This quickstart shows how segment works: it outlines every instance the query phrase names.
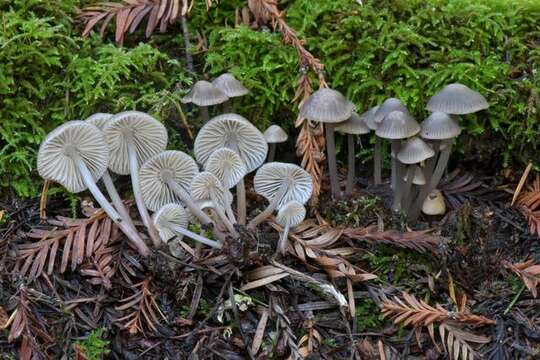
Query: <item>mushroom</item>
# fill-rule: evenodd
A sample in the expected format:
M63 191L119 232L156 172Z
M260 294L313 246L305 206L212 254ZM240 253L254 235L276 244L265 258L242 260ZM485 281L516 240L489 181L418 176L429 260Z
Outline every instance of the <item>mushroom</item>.
M266 209L249 222L248 228L253 229L272 214L274 210L278 209L288 202L293 200L305 204L309 199L312 193L313 185L311 175L299 166L293 164L276 162L272 162L263 165L257 172L254 178L254 188L257 193L265 197L270 202Z
M355 158L354 139L354 135L359 135L366 134L370 132L369 128L361 117L355 112L353 112L350 118L346 121L339 124L335 127L335 130L341 133L347 134L348 148L348 170L346 186L346 194L351 196L353 189L354 185L355 173Z
M239 97L249 94L249 90L242 85L230 72L222 74L212 81L212 84L226 94L230 100L224 103L226 113L231 111L231 106L232 98Z
M218 249L222 247L220 243L190 231L187 228L189 221L189 214L180 204L166 204L153 214L153 223L159 233L161 240L166 243L175 236L179 236L181 237L185 236L208 246Z
M268 144L269 148L269 152L267 162L271 162L274 161L276 149L276 144L285 142L288 138L288 136L284 130L280 126L276 125L272 125L267 128L263 134L265 139Z
M290 201L283 206L279 210L276 218L276 222L284 228L282 234L278 243L277 250L283 255L285 256L288 245L288 236L290 228L297 226L305 219L306 214L306 210L304 206L300 202L294 201Z
M443 195L439 190L435 189L427 196L423 202L422 208L422 212L427 215L443 215L446 211L446 207Z
M130 174L132 182L133 191L137 207L142 220L148 230L149 234L155 245L159 245L159 238L153 225L141 195L139 184L139 168L142 163L152 156L166 149L168 139L167 132L163 124L151 116L145 113L136 111L126 111L113 116L103 129L108 146L110 150L109 169L116 173L123 175Z
M195 83L191 90L186 96L181 99L182 103L192 103L200 107L201 115L204 122L209 120L208 106L212 106L226 102L229 98L224 92L211 83L204 80L200 80Z
M433 149L419 137L415 136L408 140L397 155L397 159L403 164L409 165L406 176L405 188L397 187L394 191L394 210L397 211L401 210L401 202L409 197L413 181L415 169L412 165L421 163L427 159L433 157L435 153ZM405 208L406 212L409 209Z
M308 120L318 122L324 123L326 128L326 137L328 157L328 167L331 185L331 192L334 199L339 198L340 194L337 174L336 153L334 134L334 124L342 122L350 118L353 110L353 104L349 101L339 92L335 90L327 88L321 88L313 93L302 105L300 109L300 116Z
M214 151L224 147L235 151L240 157L246 167L247 173L253 171L263 164L266 158L268 150L268 146L262 133L245 118L237 114L230 113L217 116L212 119L201 128L194 142L194 152L196 160L204 166ZM237 204L238 222L243 225L246 223L246 203L244 178L241 178L237 185Z
M95 181L100 178L107 169L109 158L109 150L103 134L98 128L83 121L69 121L52 131L44 140L40 146L38 153L37 164L38 173L46 180L58 182L72 193L77 193L88 189L102 208L134 244L139 252L146 257L149 253L149 249L134 228L128 225L122 218L115 208L111 205L97 186Z
M426 184L426 180L423 168L418 165L410 165L414 169L412 170L409 168L405 175L403 179L406 185L409 178L409 174L412 173L413 175L412 181L412 185L414 185L414 189L411 189L408 193L408 195L403 197L402 204L402 208L410 210L409 209L412 200L417 192L417 188L418 188ZM434 157L436 156L431 157L428 161Z
M205 165L205 170L215 175L221 182L226 189L230 189L237 185L240 180L247 174L247 169L244 163L238 154L234 151L228 148L222 148L213 152L208 159Z
M374 162L374 184L379 186L382 182L382 142L380 137L376 136L375 137ZM376 106L369 109L360 116L364 121L368 128L375 131L379 125L374 120L374 116L380 106Z
M488 108L489 105L485 98L479 93L462 84L454 83L446 86L432 97L428 100L427 109L431 112L443 112L449 114L462 115L477 112Z

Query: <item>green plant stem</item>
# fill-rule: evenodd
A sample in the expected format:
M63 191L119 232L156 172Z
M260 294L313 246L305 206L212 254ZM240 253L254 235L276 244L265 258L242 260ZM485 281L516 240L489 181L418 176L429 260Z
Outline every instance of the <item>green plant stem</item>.
M507 315L509 312L513 307L514 306L521 295L525 288L525 286L526 285L522 284L518 292L510 303L507 307L503 313L503 315Z

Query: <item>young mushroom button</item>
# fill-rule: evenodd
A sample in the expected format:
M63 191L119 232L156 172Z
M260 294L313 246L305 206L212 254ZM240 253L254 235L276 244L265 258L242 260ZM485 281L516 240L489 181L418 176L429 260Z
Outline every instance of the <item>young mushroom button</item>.
M287 253L286 252L288 245L288 236L290 228L297 226L305 219L306 214L306 210L304 206L300 203L296 201L290 201L280 208L276 217L276 222L284 228L277 247L278 252L283 255Z
M274 161L277 144L287 141L288 137L286 133L280 126L276 125L272 125L267 128L263 134L265 139L269 146L269 152L268 156L267 161L270 162Z
M193 103L201 108L201 116L206 123L209 119L208 107L226 102L229 98L223 91L218 88L213 84L209 82L204 80L200 80L195 83L191 90L186 96L181 99L182 103Z

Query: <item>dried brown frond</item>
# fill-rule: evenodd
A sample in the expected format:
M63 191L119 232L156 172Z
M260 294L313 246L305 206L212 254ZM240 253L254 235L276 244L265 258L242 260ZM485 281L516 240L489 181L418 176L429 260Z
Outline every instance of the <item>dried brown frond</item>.
M272 301L272 311L277 318L277 327L280 332L280 340L289 347L290 351L289 359L296 360L304 359L299 352L299 351L295 334L291 326L291 322L284 312L282 307L276 301Z
M519 206L519 210L523 214L527 221L529 226L529 232L532 234L536 234L540 239L540 175L537 174L534 180L531 184L526 186L526 190L522 191L528 174L529 167L527 167L514 194L515 204Z
M439 334L444 350L448 355L449 359L458 360L473 360L479 357L479 355L470 344L484 344L489 342L490 338L484 336L480 336L464 330L456 326L451 325L448 323L444 323L439 326Z
M522 281L527 288L536 299L537 295L537 287L540 280L540 265L535 264L533 260L530 260L525 262L512 264L512 263L506 261L502 263L505 267L515 273Z
M470 200L474 195L478 195L479 191L485 188L485 187L482 181L476 179L474 175L469 173L461 174L460 169L456 169L450 173L439 186L439 189L443 194L447 202L452 208L457 209L461 207L465 202Z
M160 322L160 318L166 322L166 317L164 316L156 302L153 294L151 290L151 278L146 278L141 282L132 286L134 294L124 299L120 300L121 305L117 306L115 310L126 311L128 314L115 320L122 328L127 330L131 335L139 333L145 334L148 330L153 333L157 333L157 326Z

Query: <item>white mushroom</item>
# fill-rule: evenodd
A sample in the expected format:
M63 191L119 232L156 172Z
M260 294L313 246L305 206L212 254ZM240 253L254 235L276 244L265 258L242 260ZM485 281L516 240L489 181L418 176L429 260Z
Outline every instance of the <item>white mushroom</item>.
M269 146L269 151L268 155L267 162L271 162L275 160L276 144L285 142L288 138L287 134L280 126L276 125L272 125L267 128L263 134L265 139Z
M213 84L205 80L201 80L196 82L189 93L182 99L182 103L193 103L201 108L201 116L205 122L209 120L208 106L211 106L223 103L229 99L227 95Z
M212 153L205 165L205 170L215 175L221 182L226 189L229 189L237 185L240 180L248 173L245 165L239 155L233 150L226 148L221 148Z
M224 103L226 113L231 111L231 103L233 100L233 98L240 97L248 94L249 90L242 85L232 74L228 73L222 74L212 81L212 84L226 94L230 100Z
M278 244L277 248L280 253L284 255L286 252L288 245L288 238L289 230L294 227L299 225L305 218L306 214L306 210L304 206L300 203L296 201L290 201L283 206L278 212L276 219L276 222L284 228Z

